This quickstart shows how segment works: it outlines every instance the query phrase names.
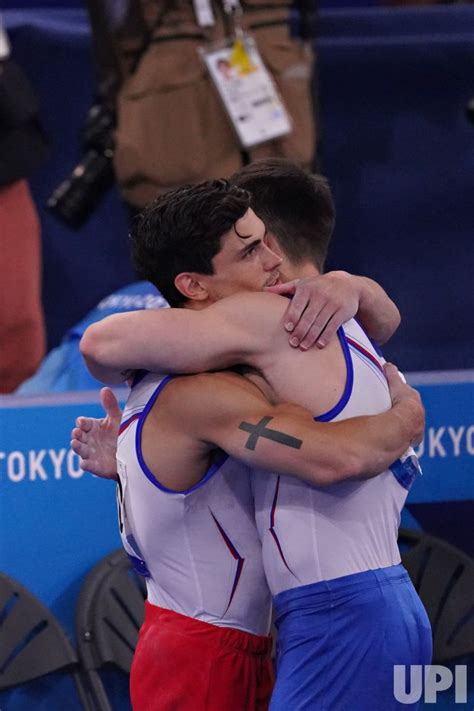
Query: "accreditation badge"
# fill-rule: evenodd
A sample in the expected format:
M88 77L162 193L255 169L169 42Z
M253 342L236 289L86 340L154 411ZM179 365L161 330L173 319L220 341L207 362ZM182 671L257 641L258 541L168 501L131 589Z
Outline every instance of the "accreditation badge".
M265 142L288 134L292 130L291 121L273 80L263 62L255 42L249 35L240 34L234 40L209 48L201 48L200 53L206 65L213 83L221 99L242 147L248 149Z

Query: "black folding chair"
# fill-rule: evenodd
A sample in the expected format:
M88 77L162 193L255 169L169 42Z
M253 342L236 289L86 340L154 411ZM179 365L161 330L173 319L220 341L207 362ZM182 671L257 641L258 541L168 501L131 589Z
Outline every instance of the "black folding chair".
M86 689L81 675L78 657L64 631L52 613L32 594L15 580L0 572L0 689L3 690L18 686L55 672L62 672L71 674L75 683L81 704L85 710L89 709Z
M474 654L474 560L462 551L438 538L417 530L400 529L399 539L402 561L425 607L432 626L433 636L433 661L441 664Z
M140 626L143 622L146 591L143 579L135 574L124 551L121 549L108 555L90 571L81 590L76 611L76 631L79 656L90 688L93 708L98 711L111 711L111 706L99 671L108 667L114 667L129 675Z

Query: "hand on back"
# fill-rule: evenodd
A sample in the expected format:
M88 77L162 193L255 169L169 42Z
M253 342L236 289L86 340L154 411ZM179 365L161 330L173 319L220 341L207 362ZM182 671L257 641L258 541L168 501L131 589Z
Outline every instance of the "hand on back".
M80 465L82 469L102 478L117 479L116 451L117 447L117 440L122 413L115 396L109 388L102 388L100 395L102 404L106 413L105 417L100 419L87 417L77 417L76 426L72 431L71 449L80 456Z
M419 394L415 389L408 385L403 377L398 370L393 364L387 363L384 368L388 383L393 407L398 409L401 417L403 418L407 429L410 435L411 443L415 445L419 444L423 438L425 423L425 411Z

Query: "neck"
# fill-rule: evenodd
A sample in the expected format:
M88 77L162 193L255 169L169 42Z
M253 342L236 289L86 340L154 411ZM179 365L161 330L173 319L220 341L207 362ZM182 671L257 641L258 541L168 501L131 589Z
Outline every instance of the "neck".
M192 310L196 310L196 311L204 309L211 305L212 302L208 299L204 301L200 301L189 299L183 304L182 308Z

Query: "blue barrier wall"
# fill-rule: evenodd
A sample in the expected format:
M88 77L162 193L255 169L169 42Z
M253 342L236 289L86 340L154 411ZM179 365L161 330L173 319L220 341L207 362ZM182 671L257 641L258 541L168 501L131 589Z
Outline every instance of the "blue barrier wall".
M22 405L22 398L0 398L0 419L2 424L0 438L0 479L2 491L0 502L2 544L0 552L0 568L17 579L45 602L72 635L73 631L72 612L84 575L100 558L121 545L116 524L115 488L114 482L97 479L79 469L79 459L70 448L70 433L78 413L98 417L102 412L97 395L91 394L87 399L79 398L78 404L72 396L36 399L40 404ZM34 403L34 399L24 401Z
M472 242L474 219L471 207L474 190L474 126L466 120L465 105L474 92L474 6L452 5L444 7L343 9L321 11L319 21L318 58L322 130L321 154L323 168L333 185L338 211L338 221L329 265L371 275L381 281L402 308L403 326L386 353L405 370L472 368L474 291L470 286L474 265ZM51 159L31 182L40 207L49 193L70 170L79 157L78 132L94 92L86 15L81 9L62 10L6 11L5 16L16 56L30 76L40 96L45 124L52 139ZM51 346L106 294L133 280L128 258L126 215L116 194L112 192L80 234L61 226L41 208L44 251L44 299Z
M97 416L103 414L96 393L74 396L51 396L44 398L0 398L0 519L1 523L0 570L15 578L33 593L54 613L69 635L74 640L74 612L80 588L88 571L104 556L121 545L116 522L115 487L113 482L97 479L79 469L77 457L70 448L70 433L78 414ZM56 675L50 679L29 684L22 688L0 693L0 707L6 711L25 711L33 708L37 711L81 710L70 679ZM127 684L114 678L111 685L115 710L128 709Z
M451 374L452 383L448 381L449 373L408 375L409 382L420 391L427 413L427 421L424 440L417 450L424 473L411 490L402 517L402 526L410 528L420 528L451 543L474 557L474 538L473 534L474 503L474 370L469 373Z

